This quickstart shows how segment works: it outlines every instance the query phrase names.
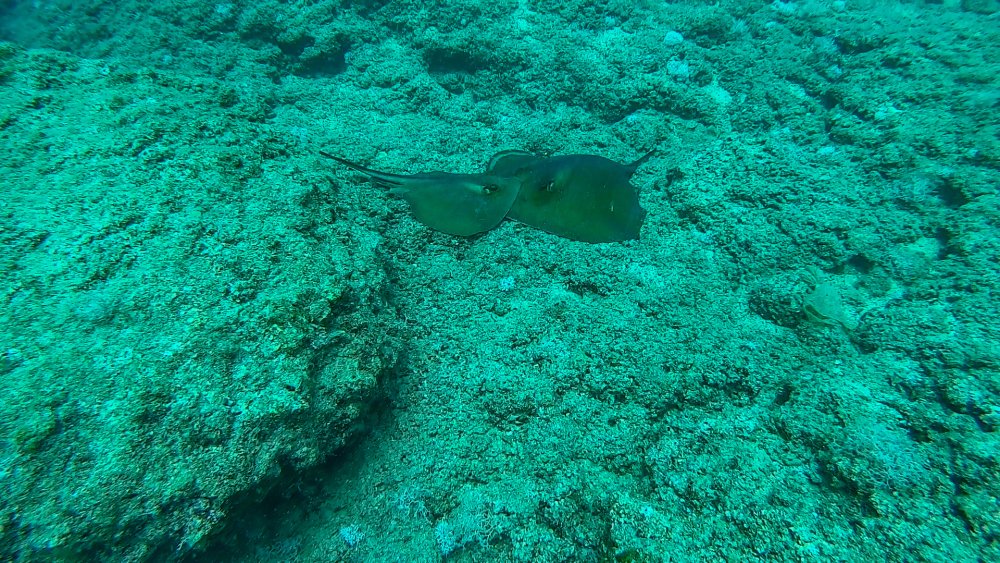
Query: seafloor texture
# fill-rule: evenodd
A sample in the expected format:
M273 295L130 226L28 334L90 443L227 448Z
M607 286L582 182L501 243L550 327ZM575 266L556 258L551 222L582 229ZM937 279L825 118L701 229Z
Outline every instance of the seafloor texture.
M43 1L0 4L0 298L0 559L28 561L745 561L1000 561L1000 196L1000 7L996 0L787 2L473 1L127 2ZM658 149L632 180L648 213L639 241L601 245L570 241L509 221L473 239L444 235L414 221L404 202L318 155L320 149L393 173L480 171L494 152L515 147L540 154L587 153L627 162Z

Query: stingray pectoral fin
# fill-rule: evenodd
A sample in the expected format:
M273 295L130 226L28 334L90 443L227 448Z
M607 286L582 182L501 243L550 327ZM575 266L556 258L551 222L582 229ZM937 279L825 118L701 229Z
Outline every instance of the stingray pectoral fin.
M407 177L396 187L390 191L409 202L414 218L433 229L454 235L467 236L492 229L504 218L516 198L520 185L520 179L482 174L473 175L436 172Z

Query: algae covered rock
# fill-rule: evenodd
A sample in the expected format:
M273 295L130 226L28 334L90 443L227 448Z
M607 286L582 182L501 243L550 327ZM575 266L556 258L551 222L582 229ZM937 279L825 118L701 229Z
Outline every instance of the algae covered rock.
M0 335L4 391L0 406L0 559L140 561L178 558L197 549L223 526L232 508L259 500L280 478L320 463L359 432L380 376L393 365L394 310L384 301L385 281L376 234L331 221L331 204L321 194L322 178L293 173L292 143L272 130L218 110L219 86L165 73L137 72L52 51L16 49L4 62L11 71L3 85L0 169L6 181L0 229L4 251L0 260Z

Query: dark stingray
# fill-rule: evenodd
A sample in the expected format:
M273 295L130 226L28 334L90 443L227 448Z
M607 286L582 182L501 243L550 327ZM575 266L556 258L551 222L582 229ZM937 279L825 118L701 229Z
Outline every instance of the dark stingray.
M637 239L646 213L639 204L637 188L629 182L638 166L652 156L652 151L631 164L623 165L599 156L587 155L568 155L541 157L522 151L503 151L492 158L484 174L459 174L432 172L413 175L398 175L379 172L321 151L323 155L365 174L377 185L385 187L406 199L418 220L432 228L454 235L469 235L493 229L505 216L553 234L580 241L595 243Z
M638 238L646 212L639 204L637 188L629 182L637 168L652 156L652 151L629 165L623 165L600 156L588 155L565 155L543 158L520 151L506 151L493 157L486 172L498 176L514 175L522 180L519 193L506 217L548 232L575 240L594 243L624 241Z

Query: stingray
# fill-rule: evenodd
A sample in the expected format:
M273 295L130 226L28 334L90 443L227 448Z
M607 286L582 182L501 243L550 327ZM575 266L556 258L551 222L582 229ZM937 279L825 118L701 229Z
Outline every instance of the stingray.
M637 239L647 211L639 205L637 188L629 182L635 170L651 156L653 151L633 162L624 165L596 155L566 155L542 157L523 151L502 151L492 157L484 174L458 174L443 172L430 172L411 175L399 175L377 171L322 151L321 154L368 176L374 184L388 189L408 202L415 218L433 229L455 235L467 236L490 230L500 223L505 217L562 237L590 243L615 242Z
M339 157L321 151L321 154L367 175L374 184L388 189L408 202L415 218L433 229L454 235L469 236L492 229L504 218L510 209L520 189L520 180L514 177L502 177L489 174L457 174L442 172L430 172L411 175L398 175L376 171Z
M523 151L505 151L493 156L487 168L487 174L500 175L513 175L521 179L521 189L507 216L512 219L553 234L584 242L614 242L637 239L646 213L639 203L637 188L629 182L638 167L652 156L653 151L626 165L595 155L564 155L542 158Z

